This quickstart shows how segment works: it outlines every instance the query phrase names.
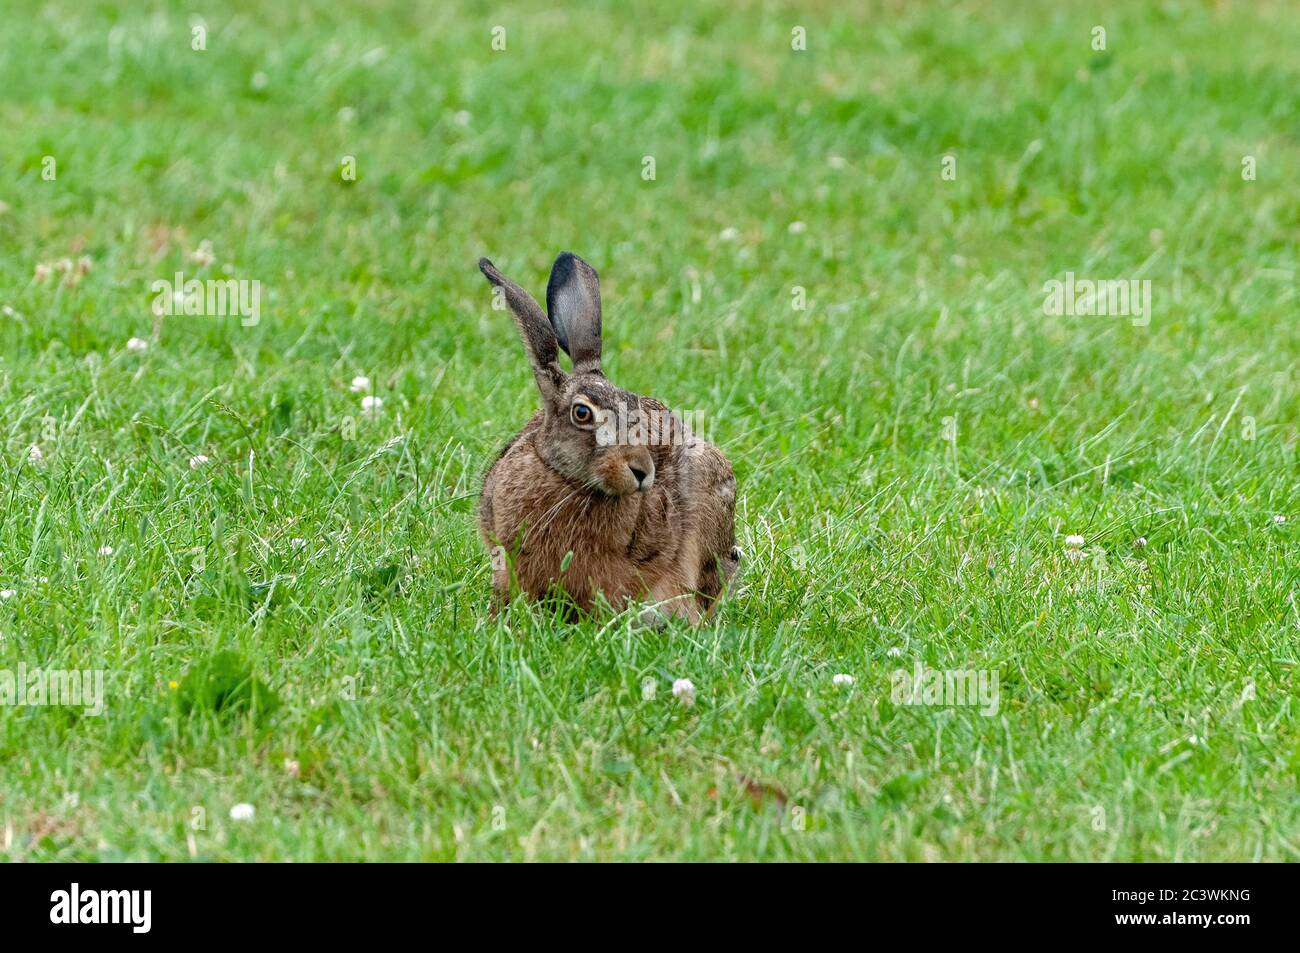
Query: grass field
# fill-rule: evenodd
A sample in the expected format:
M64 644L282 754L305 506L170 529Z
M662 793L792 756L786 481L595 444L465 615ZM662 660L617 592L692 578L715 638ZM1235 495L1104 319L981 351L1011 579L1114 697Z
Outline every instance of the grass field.
M0 707L0 856L13 860L489 859L1294 860L1300 857L1300 553L1300 327L1296 293L1300 206L1300 11L1291 3L952 3L601 3L546 13L527 4L204 3L200 22L186 4L0 2L0 467L0 670L102 671L105 711L53 704ZM745 587L709 627L641 631L632 614L572 625L520 603L491 618L488 566L473 511L483 469L538 402L518 338L474 265L483 254L538 295L560 249L583 255L603 276L607 372L617 384L702 414L739 477L738 537L749 558ZM177 274L260 282L260 315L155 316L153 283ZM1045 314L1044 284L1066 276L1152 282L1147 318ZM918 669L997 678L996 705L901 703L894 672ZM693 707L672 695L679 678L695 683Z

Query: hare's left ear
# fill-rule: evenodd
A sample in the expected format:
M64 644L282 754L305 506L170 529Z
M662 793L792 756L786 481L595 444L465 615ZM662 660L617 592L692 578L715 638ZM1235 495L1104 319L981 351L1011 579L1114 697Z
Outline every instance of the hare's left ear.
M547 307L549 319L559 344L572 359L574 373L599 372L601 365L601 305L598 274L587 262L569 252L563 252L557 257L551 272L547 289Z

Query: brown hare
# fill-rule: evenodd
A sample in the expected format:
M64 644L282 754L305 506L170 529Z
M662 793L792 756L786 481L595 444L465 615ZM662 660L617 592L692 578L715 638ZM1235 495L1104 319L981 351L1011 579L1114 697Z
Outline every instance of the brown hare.
M708 616L738 570L741 555L734 542L735 479L729 462L718 449L693 434L660 401L621 390L605 378L601 366L601 302L597 272L582 259L565 251L554 261L547 289L547 314L524 289L502 275L487 258L479 260L480 270L501 293L519 329L541 398L542 408L504 448L486 474L479 509L480 533L492 556L494 593L501 604L516 587L534 599L563 591L582 609L590 612L604 604L619 610L634 598L652 603L664 614L683 617L693 624ZM560 348L572 359L572 373L564 373L559 362Z

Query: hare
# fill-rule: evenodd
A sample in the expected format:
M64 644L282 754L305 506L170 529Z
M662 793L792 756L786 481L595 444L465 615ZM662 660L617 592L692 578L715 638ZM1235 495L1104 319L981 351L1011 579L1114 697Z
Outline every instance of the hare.
M480 270L502 295L520 331L543 407L504 448L486 473L479 508L479 530L493 562L493 589L499 605L510 598L513 584L533 600L562 591L588 613L605 604L618 610L635 598L653 603L660 613L698 623L708 616L738 570L741 557L734 540L735 477L728 461L718 449L693 434L660 401L619 389L604 376L601 365L601 301L597 272L577 255L560 253L552 268L546 294L547 314L525 290L501 274L486 257L479 261ZM561 348L572 358L572 372L566 374L558 363Z

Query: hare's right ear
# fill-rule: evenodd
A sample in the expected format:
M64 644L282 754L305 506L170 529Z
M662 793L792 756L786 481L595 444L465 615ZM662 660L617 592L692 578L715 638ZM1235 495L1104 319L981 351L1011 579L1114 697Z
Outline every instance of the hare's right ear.
M570 252L562 252L553 265L547 288L547 310L560 347L571 357L575 374L601 371L601 301L598 274L587 262Z
M538 303L523 289L500 273L487 258L480 258L479 263L480 270L494 287L501 289L521 335L539 390L548 403L554 403L567 378L558 362L558 343L552 326Z

